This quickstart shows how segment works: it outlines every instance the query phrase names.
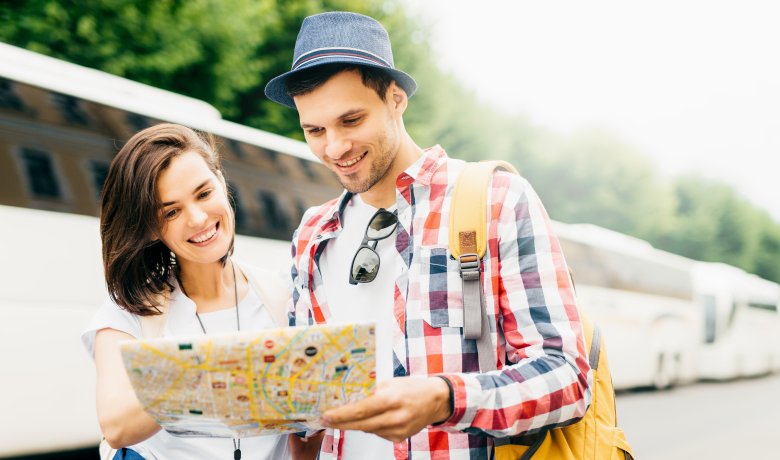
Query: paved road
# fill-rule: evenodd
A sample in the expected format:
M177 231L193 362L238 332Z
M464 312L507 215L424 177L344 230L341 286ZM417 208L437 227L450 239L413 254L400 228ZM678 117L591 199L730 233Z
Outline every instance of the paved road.
M780 459L780 374L770 376L723 383L703 383L685 386L664 392L642 392L620 393L617 400L619 425L623 428L638 460L678 460L701 459L716 460L756 458Z

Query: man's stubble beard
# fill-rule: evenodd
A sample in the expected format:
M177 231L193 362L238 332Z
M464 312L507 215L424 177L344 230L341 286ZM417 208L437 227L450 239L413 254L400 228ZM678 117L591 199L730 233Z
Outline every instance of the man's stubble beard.
M389 137L386 133L379 143L379 155L371 166L368 177L364 180L359 182L347 182L341 176L337 176L345 189L354 194L358 194L366 192L387 176L397 155L399 146L395 145L391 146ZM364 159L369 159L368 156Z

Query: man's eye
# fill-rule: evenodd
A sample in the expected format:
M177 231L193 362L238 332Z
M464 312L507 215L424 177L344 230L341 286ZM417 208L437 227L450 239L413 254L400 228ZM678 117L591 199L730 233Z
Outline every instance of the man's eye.
M306 131L308 135L316 135L321 133L322 132L322 128L309 128L311 129L307 129Z
M356 117L356 118L345 119L344 122L344 124L350 125L358 123L361 119L360 117Z

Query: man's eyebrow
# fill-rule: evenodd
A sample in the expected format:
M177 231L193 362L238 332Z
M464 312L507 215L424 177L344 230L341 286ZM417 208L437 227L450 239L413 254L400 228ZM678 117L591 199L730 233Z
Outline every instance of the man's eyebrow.
M211 179L207 179L196 187L195 188L192 193L194 194L206 186L211 182ZM162 203L162 207L166 207L177 203L177 201L168 201L170 202L166 202Z
M360 113L363 112L363 109L352 109L345 112L337 118L342 119L343 119L351 117Z
M340 120L354 116L363 112L364 109L360 109L356 108L357 109L352 109L348 110L337 117ZM301 123L301 128L304 129L313 128L317 128L321 126L305 123Z

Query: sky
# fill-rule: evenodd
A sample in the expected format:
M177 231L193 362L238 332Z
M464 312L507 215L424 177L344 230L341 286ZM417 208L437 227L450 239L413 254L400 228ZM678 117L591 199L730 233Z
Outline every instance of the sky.
M753 203L769 211L780 223L780 188L777 184L780 171L780 2L768 0L648 0L644 1L492 0L407 0L410 14L422 14L432 26L432 45L440 57L439 65L458 76L483 99L508 112L523 114L538 124L564 134L589 127L607 128L654 160L660 174L673 175L691 172L726 182Z

